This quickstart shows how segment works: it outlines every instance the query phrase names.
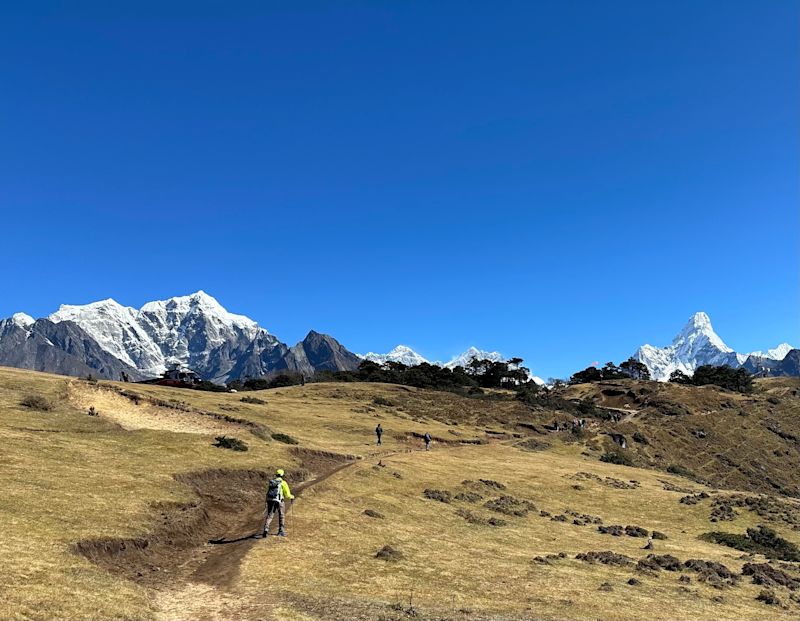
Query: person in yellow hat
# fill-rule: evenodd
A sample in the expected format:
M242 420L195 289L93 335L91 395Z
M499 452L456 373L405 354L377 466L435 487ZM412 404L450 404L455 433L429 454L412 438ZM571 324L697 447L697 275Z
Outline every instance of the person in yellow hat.
M275 474L275 477L269 481L267 491L266 500L265 517L263 529L263 538L267 538L270 525L276 513L278 514L279 526L278 536L286 537L285 524L285 502L294 500L288 484L284 479L285 473L284 469L278 469Z

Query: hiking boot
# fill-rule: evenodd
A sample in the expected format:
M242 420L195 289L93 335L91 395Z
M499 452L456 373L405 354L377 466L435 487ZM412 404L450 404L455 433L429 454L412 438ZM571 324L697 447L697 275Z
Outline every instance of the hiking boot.
M283 531L281 531L277 533L277 536L281 537L285 537L288 535Z
M264 530L262 534L262 538L265 539L268 537L268 531Z

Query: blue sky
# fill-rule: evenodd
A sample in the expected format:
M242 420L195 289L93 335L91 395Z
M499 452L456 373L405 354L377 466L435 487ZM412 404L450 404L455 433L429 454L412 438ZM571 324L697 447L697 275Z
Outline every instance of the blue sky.
M769 348L784 340L800 345L798 174L798 31L800 4L792 1L514 2L372 2L137 3L5 3L0 10L0 317L22 310L42 317L62 303L82 303L109 297L130 305L203 289L291 343L311 328L333 334L353 351L386 351L402 341L430 358L446 358L472 344L523 357L539 376L564 376L596 360L625 359L640 343L667 344L693 311L706 310L727 344L741 351Z

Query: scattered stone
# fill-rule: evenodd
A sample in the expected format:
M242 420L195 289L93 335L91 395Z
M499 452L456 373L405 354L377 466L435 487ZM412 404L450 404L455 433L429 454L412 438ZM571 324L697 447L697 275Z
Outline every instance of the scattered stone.
M537 556L533 558L533 562L537 564L547 565L551 565L551 562L546 558L544 558L540 556Z
M551 517L551 515L548 511L542 510L539 513L541 517Z
M642 584L641 581L636 578L632 577L626 583L632 586L638 586Z
M691 579L689 576L685 575L681 575L677 580L681 583L687 584L691 583Z
M607 592L614 591L613 586L610 582L605 582L600 585L599 590Z
M481 483L488 487L503 491L507 489L507 486L499 482L487 479L479 479L480 483Z
M557 515L551 518L551 521L563 522L567 522L568 521L566 516L562 514L563 515Z

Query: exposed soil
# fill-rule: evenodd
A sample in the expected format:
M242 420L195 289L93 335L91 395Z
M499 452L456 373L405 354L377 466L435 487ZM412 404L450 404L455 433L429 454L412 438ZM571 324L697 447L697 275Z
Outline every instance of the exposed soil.
M112 572L153 588L169 585L182 578L223 588L230 586L238 575L240 563L260 534L264 503L264 490L272 471L216 469L176 475L175 479L191 488L198 498L188 503L162 503L155 506L154 526L146 536L131 538L102 538L79 541L74 546L74 550L96 564ZM356 462L352 456L298 448L292 451L301 461L302 467L287 472L287 481L293 484L293 491L296 495Z

